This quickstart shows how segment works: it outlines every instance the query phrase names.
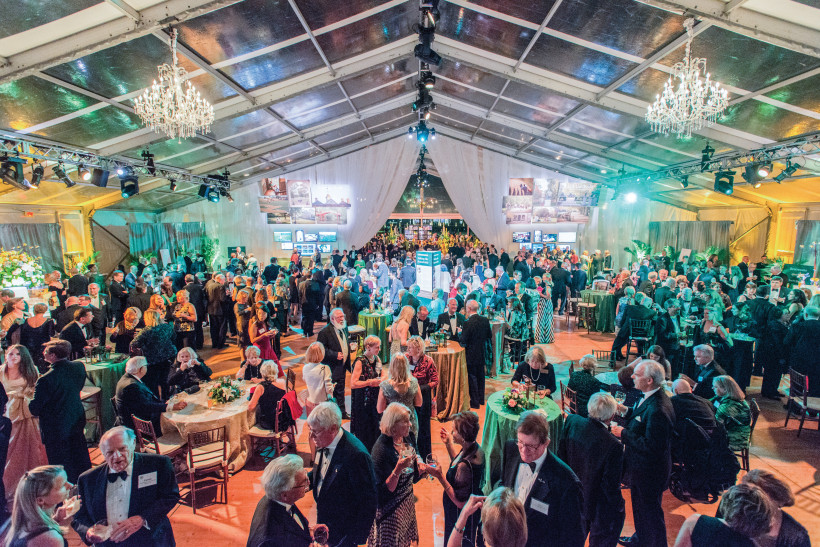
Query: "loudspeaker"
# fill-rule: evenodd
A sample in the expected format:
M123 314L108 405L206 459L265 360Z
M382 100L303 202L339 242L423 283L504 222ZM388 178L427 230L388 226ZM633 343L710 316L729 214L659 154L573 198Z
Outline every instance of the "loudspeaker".
M93 168L91 176L91 183L96 186L103 188L107 187L109 176L109 171L102 170L97 168Z

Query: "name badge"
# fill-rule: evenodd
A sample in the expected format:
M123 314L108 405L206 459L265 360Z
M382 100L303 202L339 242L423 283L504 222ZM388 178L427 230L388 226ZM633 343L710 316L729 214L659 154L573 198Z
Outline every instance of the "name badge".
M636 416L635 418L636 422L641 422L642 420L641 421L641 416Z
M549 504L543 502L536 499L530 499L531 503L530 507L535 510L545 515L549 515Z
M138 488L142 488L155 485L157 484L158 480L156 471L149 473L140 475L138 478Z

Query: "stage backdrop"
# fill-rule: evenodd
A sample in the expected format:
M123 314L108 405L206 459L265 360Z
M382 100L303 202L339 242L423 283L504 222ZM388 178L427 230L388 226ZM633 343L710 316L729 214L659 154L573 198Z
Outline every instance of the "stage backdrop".
M201 222L180 222L176 223L138 223L129 225L129 244L131 255L137 256L147 253L154 253L162 264L159 250L168 249L173 260L176 260L175 251L179 246L191 251L199 251L201 247L201 240L205 233L205 224Z
M814 220L797 220L797 233L795 246L794 263L796 264L805 261L807 265L815 266L816 262L816 252L820 253L820 249L813 249L812 245L817 246L820 241L820 221Z
M693 253L702 252L711 246L715 246L728 252L733 221L715 221L679 222L668 221L664 222L649 222L649 238L648 242L652 247L655 253L660 252L664 246L670 245L677 250L684 249L691 249Z
M64 267L60 224L34 224L20 223L18 224L0 224L0 247L9 250L26 244L25 250L35 256L41 256L44 274L58 269L62 271Z

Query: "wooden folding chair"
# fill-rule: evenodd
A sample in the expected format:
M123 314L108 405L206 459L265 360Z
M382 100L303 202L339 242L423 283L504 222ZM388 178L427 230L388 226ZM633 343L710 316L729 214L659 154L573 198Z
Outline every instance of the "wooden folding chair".
M228 504L228 493L227 489L229 476L228 467L228 447L226 431L226 426L188 434L188 467L191 492L191 503L194 515L196 511L196 494L198 482L196 477L204 475L221 472L221 479L216 486L222 485L222 495L218 503Z

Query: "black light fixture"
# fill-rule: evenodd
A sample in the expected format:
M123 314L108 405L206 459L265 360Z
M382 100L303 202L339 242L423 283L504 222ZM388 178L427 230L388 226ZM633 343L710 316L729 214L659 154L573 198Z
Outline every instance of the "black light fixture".
M44 169L41 164L37 163L32 170L32 177L30 183L32 188L37 188L40 184L44 175Z
M715 153L715 149L711 147L709 143L707 141L706 147L702 151L701 168L701 172L705 172L705 171L709 170L709 163Z
M201 184L198 191L198 195L203 198L213 203L217 203L220 199L220 195L218 190L213 186L206 184Z
M765 179L771 174L773 166L771 162L765 162L757 165L757 174L760 178Z
M435 27L420 27L418 31L419 35L419 44L416 45L414 49L414 54L416 58L425 63L437 66L441 64L442 57L430 48L434 39L435 31Z
M94 168L91 173L90 180L92 184L98 187L103 188L107 188L108 180L110 175L109 171L98 168Z
M76 185L76 182L67 176L65 169L61 161L57 166L53 168L53 173L59 180L65 184L68 189Z
M22 190L29 190L33 186L24 178L24 172L25 160L20 158L11 158L5 157L0 165L0 178L4 182Z
M146 149L141 154L141 155L149 173L152 175L156 175L156 169L154 161L154 155L152 154Z
M175 180L173 179L169 179L170 183L170 187L169 187L171 192L175 192L177 189L177 184Z
M787 178L792 176L799 169L799 165L790 161L788 161L786 166L781 173L774 177L773 181L774 180L779 184Z
M727 170L725 171L719 171L715 173L714 190L727 195L731 195L733 192L734 177L737 172Z
M741 175L744 180L755 188L761 187L760 178L757 173L757 165L753 164L749 164L745 166Z
M91 175L90 171L86 168L85 167L83 163L78 164L78 176L81 180L85 181L89 181L91 179Z
M119 176L121 189L121 194L123 198L127 199L139 193L139 184L138 186L139 179L131 166L125 166L122 168L123 174Z
M422 71L421 74L420 80L426 89L431 89L435 87L436 79L430 71Z
M683 188L688 188L689 184L689 176L687 175L682 175L679 180Z

